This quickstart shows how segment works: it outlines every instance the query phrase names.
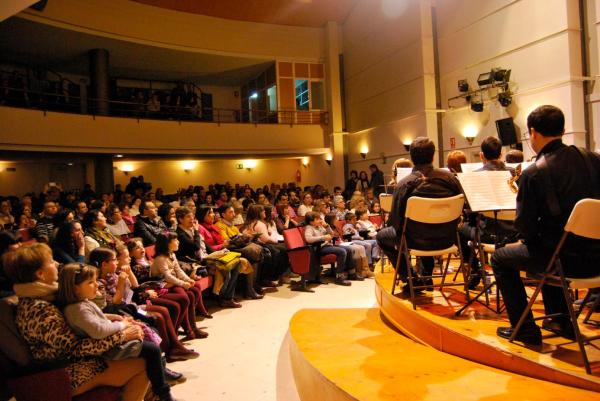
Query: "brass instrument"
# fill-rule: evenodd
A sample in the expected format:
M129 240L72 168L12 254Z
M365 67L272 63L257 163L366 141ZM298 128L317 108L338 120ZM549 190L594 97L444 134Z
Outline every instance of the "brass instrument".
M518 193L518 187L517 182L521 174L522 170L522 164L520 164L515 168L515 172L514 174L507 182L509 187L514 194Z

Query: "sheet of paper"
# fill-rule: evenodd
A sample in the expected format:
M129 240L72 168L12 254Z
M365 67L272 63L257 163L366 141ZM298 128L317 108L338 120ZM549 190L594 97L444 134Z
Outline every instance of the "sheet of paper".
M412 168L408 167L400 167L402 168L397 168L396 175L396 183L397 183L407 176L412 172Z
M476 163L461 163L461 169L463 173L467 173L472 172L483 167L483 163L482 162L478 162Z
M515 168L519 165L522 165L521 170L522 171L523 171L531 165L535 163L536 162L522 162L520 163L506 163L506 166L510 167Z
M457 176L465 193L467 200L472 211L511 210L516 209L516 194L512 192L508 183L511 177L510 171L483 171L481 172L459 173Z

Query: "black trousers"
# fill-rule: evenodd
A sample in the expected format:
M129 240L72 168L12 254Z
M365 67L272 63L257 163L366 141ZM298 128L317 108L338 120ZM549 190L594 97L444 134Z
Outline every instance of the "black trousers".
M521 270L533 273L544 272L553 252L531 252L526 245L504 247L496 250L492 257L492 265L496 278L497 285L502 294L511 326L515 327L528 303L525 288L519 273ZM561 313L569 313L561 288L546 285L541 288L546 314ZM536 323L531 321L524 325L530 327ZM529 320L533 317L531 310L528 315Z
M387 256L394 267L396 267L398 256L398 251L396 247L400 242L399 238L398 238L394 227L386 227L379 231L376 238L378 246ZM422 273L424 276L428 276L432 274L435 262L433 257L424 257L419 259L422 265ZM402 280L405 281L408 274L408 269L405 258L403 256L400 261L399 273Z
M142 348L139 356L144 359L146 363L146 372L154 393L160 396L164 396L170 393L170 387L165 380L164 371L164 367L159 346L152 342L144 340L142 343Z

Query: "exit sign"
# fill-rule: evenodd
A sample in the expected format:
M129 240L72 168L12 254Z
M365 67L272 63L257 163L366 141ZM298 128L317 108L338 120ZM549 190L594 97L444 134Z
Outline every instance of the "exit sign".
M240 164L236 164L236 168L239 169L243 169L244 167L242 163L238 163Z

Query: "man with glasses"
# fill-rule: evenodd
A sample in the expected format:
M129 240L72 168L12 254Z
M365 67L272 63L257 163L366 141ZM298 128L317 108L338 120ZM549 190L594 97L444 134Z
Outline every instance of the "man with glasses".
M143 243L145 247L155 245L158 235L170 231L157 213L157 207L151 202L147 201L141 203L139 207L140 214L137 219L134 225L134 236L142 238Z
M554 106L545 105L537 108L528 117L527 122L532 150L537 153L537 162L524 170L519 180L515 226L524 241L522 245L500 248L492 255L492 263L498 286L503 296L511 327L501 327L497 329L498 336L509 339L527 304L527 298L523 282L520 277L519 270L538 272L544 271L563 233L564 227L576 203L583 198L600 198L599 178L600 172L600 156L584 149L563 144L562 137L565 131L565 119L561 110ZM565 274L571 277L589 277L600 274L600 246L597 241L592 241L581 238L569 238L561 258ZM545 285L542 290L546 314L569 312L561 288ZM568 318L548 318L543 321L542 328L552 331L566 338L574 339L574 331ZM540 328L531 320L526 320L515 339L533 345L540 345L542 341ZM530 311L529 319L533 318Z

